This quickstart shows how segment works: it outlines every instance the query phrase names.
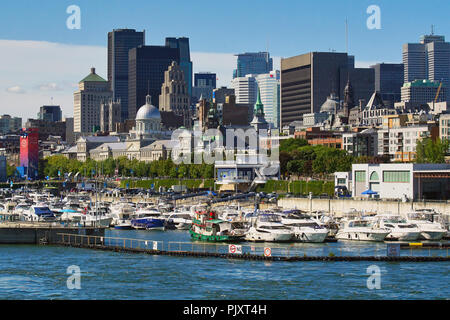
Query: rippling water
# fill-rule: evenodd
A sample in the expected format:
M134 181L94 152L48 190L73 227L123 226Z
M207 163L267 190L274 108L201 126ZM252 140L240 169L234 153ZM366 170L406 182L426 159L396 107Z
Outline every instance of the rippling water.
M450 292L450 263L445 262L423 263L394 263L380 262L374 263L381 269L381 289L368 290L367 285L367 269L374 262L271 262L228 260L224 259L157 256L138 254L129 254L50 246L4 246L0 247L0 299L7 299L448 299ZM340 250L354 253L357 249L368 253L378 249L381 254L385 248L385 244L343 242L331 244L309 245L304 244L302 249L323 254ZM123 231L112 230L106 233L113 236L169 241L190 241L187 232L173 231L164 232ZM68 278L67 267L72 265L79 266L81 271L81 290L68 290L66 283Z

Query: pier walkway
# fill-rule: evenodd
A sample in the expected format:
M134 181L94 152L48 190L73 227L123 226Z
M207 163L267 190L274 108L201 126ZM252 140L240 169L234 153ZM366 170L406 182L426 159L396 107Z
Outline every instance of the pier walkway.
M246 245L217 243L192 242L156 241L141 239L122 238L62 233L58 233L58 240L55 244L62 246L115 252L186 257L201 257L248 260L277 261L321 261L325 262L350 261L427 262L450 262L450 257L448 253L448 244L414 244L402 243L397 246L397 255L388 255L386 249L375 249L371 251L360 252L356 250L350 251L345 248L332 248L322 254L316 255L307 254L304 247L286 246L279 246L275 244L264 244Z

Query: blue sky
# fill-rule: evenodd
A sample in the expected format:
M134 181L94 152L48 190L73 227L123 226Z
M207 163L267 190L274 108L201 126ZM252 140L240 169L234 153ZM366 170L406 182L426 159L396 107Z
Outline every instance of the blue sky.
M185 36L190 38L191 51L197 53L194 60L194 71L210 71L219 73L219 84L226 85L231 77L233 65L232 54L241 52L264 51L268 49L273 57L287 57L312 51L345 51L345 20L348 19L349 31L349 53L355 55L358 62L363 65L379 62L400 62L402 43L417 42L421 35L430 32L431 24L435 25L435 33L446 35L450 40L450 28L449 17L450 1L446 0L339 0L230 0L226 1L184 0L159 1L149 0L39 0L2 1L0 13L0 58L7 56L9 62L8 66L0 66L0 113L16 113L25 118L35 116L40 103L50 103L50 96L54 97L54 102L62 105L64 113L70 116L72 111L72 94L76 89L76 83L88 73L90 65L96 66L99 74L106 77L106 56L107 32L115 28L133 28L146 31L146 44L163 44L166 36ZM65 8L74 4L81 8L81 30L70 30L66 28L67 13ZM381 10L381 30L369 30L366 26L368 5L378 5Z
M437 33L450 34L450 25L448 18L450 4L449 0L397 0L393 1L375 0L238 0L218 1L190 0L155 1L151 0L68 0L17 0L13 1L3 1L0 13L0 39L29 40L39 40L63 43L106 46L106 33L114 28L126 27L147 30L147 43L162 44L166 36L185 36L190 37L192 51L235 53L242 51L266 50L268 43L270 52L275 56L290 56L307 51L345 50L345 18L349 23L349 49L360 60L401 60L401 43L416 41L421 34L430 31L431 24L435 24ZM82 30L69 30L64 26L68 15L65 9L72 4L76 4L81 8L82 18ZM382 30L368 30L366 26L367 15L366 10L370 4L377 4L381 9Z

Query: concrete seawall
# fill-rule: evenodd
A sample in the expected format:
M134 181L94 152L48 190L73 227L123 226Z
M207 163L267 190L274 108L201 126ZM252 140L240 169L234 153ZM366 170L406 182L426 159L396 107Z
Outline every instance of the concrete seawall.
M434 209L437 213L450 214L450 202L412 202L390 201L359 200L347 199L319 199L297 198L283 198L278 201L278 206L287 209L297 209L307 211L325 211L339 216L353 208L359 211L385 213L400 214L402 215L417 209Z
M17 224L9 223L0 225L0 244L55 244L60 242L61 238L58 234L62 233L76 235L81 235L104 236L105 229L99 228L83 228L61 227L39 226L25 226Z

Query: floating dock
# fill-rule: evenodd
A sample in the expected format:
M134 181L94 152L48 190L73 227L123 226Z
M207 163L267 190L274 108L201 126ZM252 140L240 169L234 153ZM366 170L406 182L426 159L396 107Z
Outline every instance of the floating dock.
M159 242L149 240L106 237L101 237L65 234L58 234L59 238L58 245L62 246L125 253L157 255L174 256L182 257L215 258L245 260L276 261L294 262L299 261L316 261L327 262L350 261L387 262L446 262L450 261L450 257L447 252L446 256L387 256L382 255L378 256L343 256L331 254L327 256L311 256L281 255L273 256L264 254L240 253L225 253L217 252L217 247L215 252L207 251L205 244L203 251L170 249L170 243L167 249L157 250ZM106 240L115 240L115 245L105 245ZM153 248L142 248L144 242L146 247L148 243L153 244ZM267 248L263 248L265 253ZM226 246L221 243L220 246ZM132 246L135 242L135 247ZM126 245L131 243L131 246Z

